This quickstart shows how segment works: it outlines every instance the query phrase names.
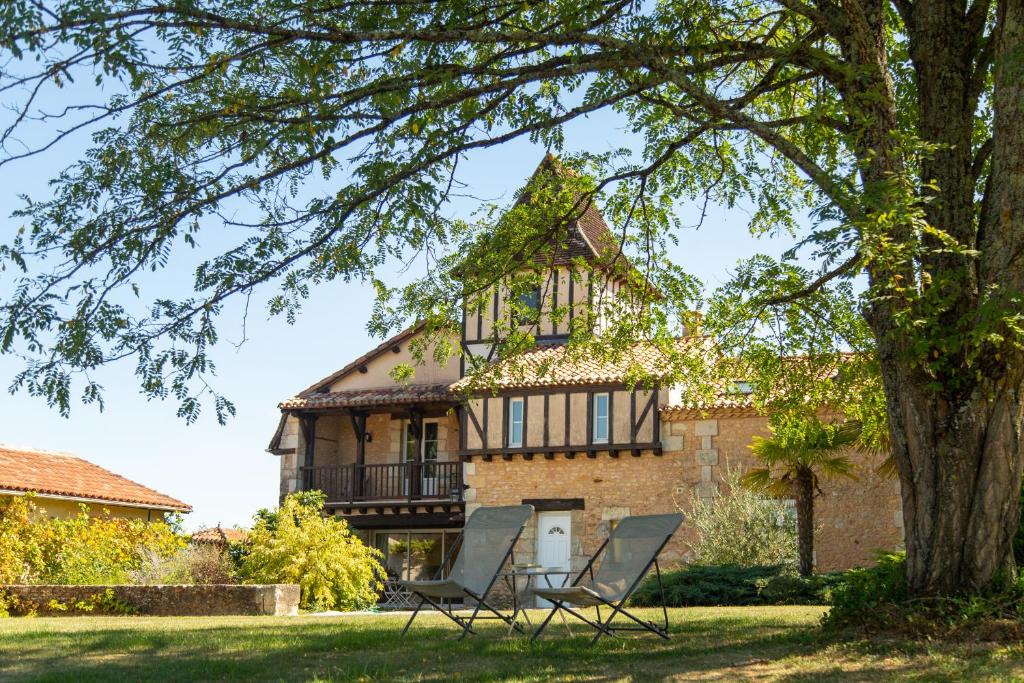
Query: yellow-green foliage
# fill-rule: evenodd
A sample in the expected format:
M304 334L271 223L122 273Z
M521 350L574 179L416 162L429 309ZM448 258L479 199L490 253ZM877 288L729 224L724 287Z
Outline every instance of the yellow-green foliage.
M107 513L91 517L85 505L76 517L65 519L49 519L30 497L14 497L0 505L0 583L105 584L130 583L134 572L142 566L145 558L153 554L168 556L185 546L185 540L164 523L111 518Z
M371 606L376 602L383 570L378 561L380 552L363 544L360 539L352 534L346 522L334 517L323 517L319 501L301 500L299 496L287 496L278 512L257 515L254 527L248 538L248 551L241 560L240 576L249 583L298 583L301 588L301 607L308 609L359 609Z
M0 584L29 583L34 574L43 564L43 555L40 535L33 519L35 509L30 497L10 497L6 502L0 501Z

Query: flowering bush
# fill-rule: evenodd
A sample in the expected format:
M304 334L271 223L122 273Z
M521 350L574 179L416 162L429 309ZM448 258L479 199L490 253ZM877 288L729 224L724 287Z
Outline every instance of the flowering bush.
M241 559L239 574L246 581L252 583L298 583L301 589L300 605L307 609L360 609L375 605L383 569L379 563L380 552L363 544L359 538L352 534L346 522L337 518L322 516L323 496L311 496L307 493L302 496L294 495L287 496L278 511L262 511L256 515L254 527L248 536L247 551Z
M0 505L0 583L73 584L107 584L130 583L134 572L142 567L147 557L154 555L166 557L172 555L185 546L185 540L165 523L111 518L108 514L89 516L87 506L82 505L79 514L69 519L47 519L30 496L12 498Z

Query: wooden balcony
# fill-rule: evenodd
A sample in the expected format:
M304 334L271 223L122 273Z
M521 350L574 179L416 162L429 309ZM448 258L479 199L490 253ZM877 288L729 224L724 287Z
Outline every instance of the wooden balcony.
M301 467L305 490L319 490L325 493L328 505L387 504L409 504L419 502L462 502L464 489L462 462L410 462L391 464L321 466Z

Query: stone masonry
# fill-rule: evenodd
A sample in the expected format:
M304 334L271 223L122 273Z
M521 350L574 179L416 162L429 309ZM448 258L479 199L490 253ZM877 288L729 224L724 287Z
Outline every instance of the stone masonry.
M633 514L653 514L688 509L695 499L713 500L729 468L744 470L757 464L747 448L755 434L768 435L766 418L753 416L662 420L663 455L645 451L637 458L624 451L617 459L600 452L594 459L578 453L572 460L559 453L549 460L539 455L529 462L517 456L510 460L475 461L465 464L467 514L480 505L516 504L525 499L584 498L585 509L572 512L572 568L579 570L608 534L612 520ZM823 495L816 500L816 566L823 571L871 564L875 551L899 547L903 540L898 483L881 477L874 470L878 462L856 453L857 478L822 481ZM694 530L686 523L661 556L665 565L689 560L689 544L694 538ZM530 523L517 549L517 561L531 561L535 552L536 524Z

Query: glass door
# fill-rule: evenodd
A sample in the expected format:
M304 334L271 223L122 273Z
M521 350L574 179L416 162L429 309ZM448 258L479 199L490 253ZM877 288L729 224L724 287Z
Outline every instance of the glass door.
M439 442L439 422L423 422L423 436L417 459L417 441L411 424L407 421L403 424L402 462L407 463L409 467L413 467L413 463L422 463L419 468L420 486L419 493L424 496L433 497L439 496L441 487L438 477L438 470L437 466ZM403 478L403 496L408 496L411 477L407 476Z

